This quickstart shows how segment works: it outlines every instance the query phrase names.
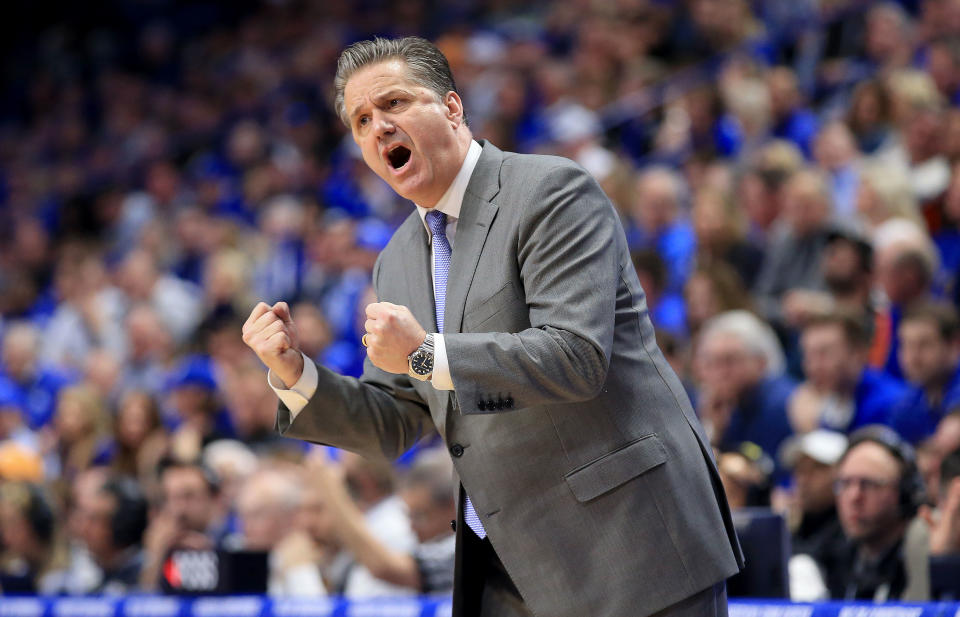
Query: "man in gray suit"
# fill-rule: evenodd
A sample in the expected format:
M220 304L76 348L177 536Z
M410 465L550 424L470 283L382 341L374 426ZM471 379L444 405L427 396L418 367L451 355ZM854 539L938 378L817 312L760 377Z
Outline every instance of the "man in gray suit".
M340 376L308 360L298 351L295 326L286 303L256 306L244 327L244 339L270 369L269 378L281 400L276 427L285 435L349 449L368 456L398 456L429 432L437 429L448 447L461 483L454 613L458 616L626 617L727 615L724 580L742 567L742 557L708 442L677 377L658 350L643 293L631 262L623 231L611 203L588 173L564 158L512 154L473 139L446 58L423 38L357 42L341 54L336 79L337 109L372 170L417 206L380 255L372 276L379 301L366 307L367 362L360 380Z

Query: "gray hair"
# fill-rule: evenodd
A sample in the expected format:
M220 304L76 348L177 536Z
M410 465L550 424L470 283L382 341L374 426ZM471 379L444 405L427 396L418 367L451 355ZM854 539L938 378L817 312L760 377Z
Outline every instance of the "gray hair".
M673 168L666 165L657 164L643 168L637 175L637 185L642 187L645 183L661 181L667 184L673 197L674 203L678 211L688 210L690 206L690 193L689 186L683 175ZM637 197L642 198L642 194Z
M701 335L701 344L714 336L727 335L734 337L740 341L748 352L765 360L767 377L778 375L784 371L786 366L784 354L778 338L770 325L762 321L754 314L744 310L734 310L722 313L709 320L704 326Z
M926 271L925 274L932 277L940 268L940 258L936 247L925 230L914 220L898 217L894 217L883 222L874 230L872 239L875 253L883 253L893 255L896 261L906 257L918 259Z
M346 113L344 99L344 92L347 81L356 72L366 66L394 59L402 60L407 64L412 81L436 94L439 99L451 91L458 92L448 61L441 51L431 41L418 37L407 37L399 39L388 39L376 37L371 40L360 41L352 44L343 51L338 59L336 75L334 79L335 95L335 111L345 125L349 128L349 119Z
M292 512L298 508L302 500L301 489L291 471L286 468L263 468L251 474L242 486L236 498L237 504L241 509L259 504L268 505L273 511Z

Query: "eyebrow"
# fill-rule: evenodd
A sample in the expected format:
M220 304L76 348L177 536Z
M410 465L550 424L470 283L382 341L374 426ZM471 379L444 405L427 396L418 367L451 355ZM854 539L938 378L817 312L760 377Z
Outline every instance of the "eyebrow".
M398 86L391 86L390 88L380 93L372 95L371 98L377 103L384 100L395 98L396 93L397 94L411 95L410 91ZM349 117L352 120L359 112L364 103L361 100L353 109Z
M352 120L351 121L355 118L363 104L363 102L359 103L355 106L354 107L348 117Z

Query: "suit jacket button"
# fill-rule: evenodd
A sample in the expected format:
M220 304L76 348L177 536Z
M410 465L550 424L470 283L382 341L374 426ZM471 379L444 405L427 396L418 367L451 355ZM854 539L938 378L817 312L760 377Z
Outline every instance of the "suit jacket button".
M485 401L481 400L480 399L477 403L477 408L482 411L486 410L486 405Z
M496 408L496 401L492 399L489 399L486 403L487 409L490 410L495 410Z
M450 523L451 528L455 533L456 531L456 522L455 520L451 520Z
M509 396L504 400L504 404L507 409L512 409L514 405L514 400Z
M453 456L458 458L462 456L464 452L464 449L462 445L458 443L456 443L451 446L450 451Z

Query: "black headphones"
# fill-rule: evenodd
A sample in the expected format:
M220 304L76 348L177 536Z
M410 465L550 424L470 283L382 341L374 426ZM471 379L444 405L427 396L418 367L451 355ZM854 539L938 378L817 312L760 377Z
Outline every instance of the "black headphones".
M39 540L48 545L52 542L54 534L55 519L53 509L48 499L40 487L32 483L27 485L30 497L27 512L29 524L32 530Z
M116 500L116 507L111 518L112 539L115 547L124 548L142 543L142 538L147 526L148 504L138 484L134 479L124 476L120 476L109 479L102 489Z
M866 442L875 443L883 447L900 462L899 503L902 518L908 519L913 517L920 506L926 503L926 488L922 477L917 467L915 449L892 428L882 425L869 425L857 430L850 435L848 446L841 460L857 445Z

